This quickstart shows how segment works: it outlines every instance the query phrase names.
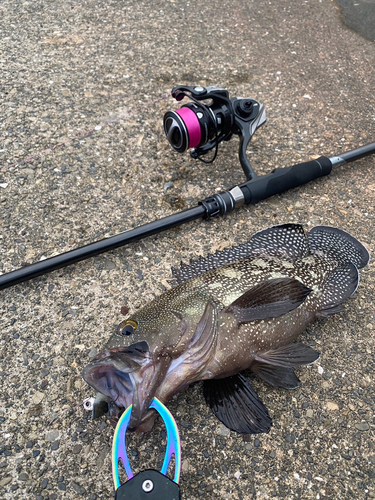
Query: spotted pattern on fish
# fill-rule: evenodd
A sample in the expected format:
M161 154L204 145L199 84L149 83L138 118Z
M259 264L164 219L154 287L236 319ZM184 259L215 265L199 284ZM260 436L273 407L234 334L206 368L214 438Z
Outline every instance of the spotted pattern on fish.
M133 406L129 428L148 430L153 422L153 416L147 410L154 395L164 402L193 382L204 380L204 397L216 416L231 429L243 433L267 432L272 424L268 411L241 372L249 368L260 378L274 386L289 389L298 387L300 383L294 372L295 367L311 364L320 356L315 350L295 341L309 323L319 317L327 317L342 310L342 303L355 292L359 281L358 270L369 262L369 254L363 245L345 231L324 226L315 227L306 235L301 225L286 224L266 229L255 234L247 244L224 250L173 269L173 287L132 315L130 320L136 327L131 336L125 322L120 323L117 333L111 337L104 349L84 371L84 379L99 391L98 406L104 397L119 407Z

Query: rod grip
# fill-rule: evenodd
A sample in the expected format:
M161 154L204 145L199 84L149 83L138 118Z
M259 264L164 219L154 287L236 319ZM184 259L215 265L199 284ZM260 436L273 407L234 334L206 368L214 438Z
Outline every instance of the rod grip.
M278 168L269 174L264 176L257 177L239 186L244 196L246 205L253 204L277 194L283 193L286 190L297 187L320 177L330 174L332 169L332 164L329 158L323 156L318 159L291 166L287 168Z

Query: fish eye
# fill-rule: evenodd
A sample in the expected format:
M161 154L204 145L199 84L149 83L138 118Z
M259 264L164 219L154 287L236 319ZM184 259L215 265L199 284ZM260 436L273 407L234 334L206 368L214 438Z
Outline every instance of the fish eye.
M126 321L120 324L118 328L118 334L121 336L127 336L133 334L137 327L138 326L136 321L132 320L126 320Z

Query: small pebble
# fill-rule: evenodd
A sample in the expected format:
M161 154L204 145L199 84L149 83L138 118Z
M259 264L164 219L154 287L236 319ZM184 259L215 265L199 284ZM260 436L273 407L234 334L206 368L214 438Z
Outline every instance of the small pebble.
M7 476L0 480L0 487L6 486L8 484L12 481L12 477L11 476Z
M163 189L165 190L163 191L167 191L167 190L172 188L173 187L173 183L171 182L166 182L164 185Z
M54 429L50 431L47 431L45 439L46 439L46 441L52 442L56 440L60 437L60 434L58 430L56 429Z
M230 435L230 431L224 424L220 424L220 426L217 432L217 434L224 437L228 437Z
M365 423L365 422L361 423L357 423L355 424L355 428L361 431L366 431L370 429L369 424Z
M51 444L51 449L52 451L56 451L59 447L60 443L60 441L56 441Z
M129 308L126 306L122 306L121 309L121 314L125 316L129 313Z
M71 483L70 484L75 491L77 493L81 495L85 493L85 489L77 483L75 481L71 481Z

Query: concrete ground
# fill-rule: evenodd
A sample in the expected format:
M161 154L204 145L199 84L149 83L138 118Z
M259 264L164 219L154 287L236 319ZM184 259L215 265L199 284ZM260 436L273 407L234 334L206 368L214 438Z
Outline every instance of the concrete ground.
M162 115L176 104L166 96L175 84L226 86L232 96L253 97L266 105L268 120L254 138L248 151L259 174L321 155L331 156L375 140L375 44L342 24L342 9L333 1L205 0L104 1L6 0L1 4L0 107L1 130L0 199L1 226L0 269L3 273L195 205L200 199L244 181L237 155L237 138L220 146L217 162L206 166L171 150L162 131ZM82 406L83 399L94 394L81 378L81 371L121 321L121 306L134 311L164 289L172 265L247 240L253 232L276 223L298 222L309 228L317 224L334 225L352 233L375 254L375 156L335 169L332 175L221 219L195 222L1 292L0 497L6 499L113 498L110 457L113 429L106 420L91 421ZM302 339L323 353L318 363L299 371L303 386L291 393L254 383L275 422L269 434L246 440L222 427L205 405L199 383L168 403L181 431L183 457L181 487L183 499L375 499L374 379L375 297L375 269L372 263L361 272L361 284L344 312L312 326ZM165 443L164 427L159 421L151 434L130 437L130 453L135 470L159 466Z

